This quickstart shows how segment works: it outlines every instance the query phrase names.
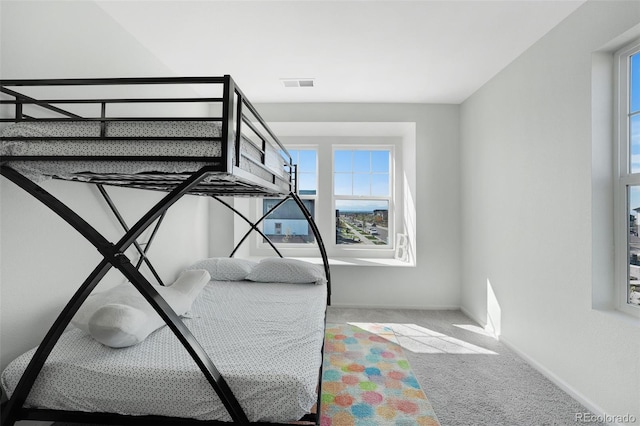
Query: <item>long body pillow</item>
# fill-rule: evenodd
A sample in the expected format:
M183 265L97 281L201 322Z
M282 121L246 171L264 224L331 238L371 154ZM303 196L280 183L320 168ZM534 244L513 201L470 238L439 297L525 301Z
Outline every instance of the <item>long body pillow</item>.
M165 325L164 321L147 301L131 283L125 283L103 292L91 294L75 315L71 322L75 326L88 333L95 339L105 345L116 348L131 346L141 342L150 334L157 329ZM159 294L164 298L177 315L182 315L190 309L193 302L199 293L210 280L210 274L204 270L190 270L183 272L171 286L165 287L154 287Z

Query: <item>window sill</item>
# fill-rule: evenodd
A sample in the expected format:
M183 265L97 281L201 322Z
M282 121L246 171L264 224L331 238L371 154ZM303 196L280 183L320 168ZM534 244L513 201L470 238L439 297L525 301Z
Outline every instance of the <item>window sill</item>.
M366 266L401 267L416 267L415 263L405 262L392 258L366 258L344 257L329 257L329 266ZM306 261L315 264L322 264L322 257L301 257L291 256L290 258Z
M640 328L640 317L638 317L629 313L618 310L617 309L605 308L603 309L597 308L593 310L603 315L614 320L623 322L628 325Z

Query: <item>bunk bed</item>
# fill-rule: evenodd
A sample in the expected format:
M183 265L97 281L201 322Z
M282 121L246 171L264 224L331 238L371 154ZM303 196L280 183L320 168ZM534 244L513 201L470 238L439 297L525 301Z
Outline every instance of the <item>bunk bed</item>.
M297 194L296 167L290 155L230 76L216 77L2 80L0 106L14 109L13 117L1 119L0 174L34 197L67 222L99 251L103 257L61 312L38 347L12 362L12 378L3 374L3 386L12 381L10 397L2 405L2 424L9 426L20 420L34 420L109 424L200 425L241 424L279 425L302 422L319 424L322 353L326 309L331 299L331 279L326 251L314 220ZM209 318L204 325L180 316L165 297L164 284L146 255L150 242L143 250L137 239L153 225L152 240L167 210L186 194L213 197L247 222L249 229L228 257L232 259L249 234L257 231L271 246L286 269L287 261L258 225L283 203L291 199L302 211L315 237L322 260L321 279L307 285L291 285L292 280L255 277L228 280L213 276L193 305L193 315ZM166 325L141 342L125 349L111 349L69 326L109 269L116 267ZM149 388L110 398L107 405L83 405L67 408L30 399L47 393L48 376L74 377L67 369L53 374L40 374L77 356L80 364L97 353L108 360L103 369L123 369L119 379L148 377L152 369L166 375L163 388L159 377L151 376ZM117 242L111 242L65 204L41 187L40 181L58 179L95 184L125 232ZM302 380L305 396L295 395L296 378L277 373L279 368L250 354L265 353L265 342L256 338L274 328L284 335L293 334L302 350L289 352L312 358ZM131 227L126 224L104 187L111 186L161 191L167 194ZM282 198L279 203L258 220L253 222L224 199L231 196ZM250 388L248 393L266 395L271 404L263 399L251 406L241 388ZM283 406L297 399L306 399L301 416ZM141 370L132 360L157 356L162 359ZM138 269L144 261L160 285L153 285ZM138 249L139 259L135 266L124 252L131 247ZM308 407L309 389L315 390L315 409ZM132 401L139 409L126 405L138 392L146 402ZM284 300L290 304L292 316L281 315ZM166 359L166 352L181 352L181 357ZM275 388L289 392L270 398ZM291 321L296 321L296 333L289 333ZM312 320L297 321L313 311ZM271 345L293 345L289 339ZM232 353L234 357L224 358L219 351ZM258 346L246 347L254 338ZM93 361L89 361L93 370L100 370ZM181 406L182 410L170 410L171 406ZM195 400L197 407L184 405Z

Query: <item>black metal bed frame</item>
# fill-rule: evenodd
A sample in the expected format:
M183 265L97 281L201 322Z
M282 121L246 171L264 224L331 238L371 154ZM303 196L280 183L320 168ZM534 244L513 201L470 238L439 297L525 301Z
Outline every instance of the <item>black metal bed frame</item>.
M327 306L331 299L331 280L327 254L316 224L297 193L297 171L290 155L229 75L220 77L123 78L100 79L3 80L0 91L5 97L0 103L15 105L15 118L1 118L0 122L59 121L99 121L101 128L101 137L1 137L1 141L18 139L31 140L112 140L104 132L107 122L140 120L151 121L220 121L222 130L220 138L168 137L136 137L115 139L142 140L146 139L179 141L202 139L202 143L221 141L222 156L209 158L180 156L99 156L81 157L59 156L8 156L0 159L0 174L33 196L69 224L97 249L103 258L85 280L61 312L38 347L12 395L2 406L1 425L10 426L19 420L40 420L122 425L227 425L231 423L217 420L204 421L192 419L150 415L146 416L66 411L23 407L27 396L53 348L74 315L92 291L111 268L115 267L131 282L165 322L192 357L227 410L234 424L277 425L281 423L250 422L235 396L210 358L178 316L138 269L144 261L158 282L164 285L145 254L168 209L186 194L210 196L225 205L250 225L250 229L231 252L231 258L252 231L259 232L281 258L281 252L257 226L261 221L286 200L291 199L298 205L314 234L323 262L327 283ZM192 173L145 173L130 175L91 174L83 173L80 180L96 185L124 230L124 235L115 243L109 241L75 212L40 186L10 166L13 161L49 161L53 160L76 161L189 161L206 162L205 166ZM223 97L102 98L37 99L16 91L15 87L73 86L158 85L179 85L202 84L222 85ZM148 103L170 103L198 102L222 104L222 117L111 117L106 114L109 104ZM102 185L112 185L168 192L129 229ZM219 197L236 195L253 196L284 197L282 201L254 223ZM271 182L240 168L241 143L251 143L261 154L261 163L246 157L262 170L272 173ZM274 146L281 154L288 171L286 185L289 189L288 194L282 191L283 184L275 181L283 178L270 170L265 161L268 144ZM82 117L58 106L66 104L100 104L101 117ZM318 396L315 414L311 413L300 420L320 424L322 364L318 378ZM36 106L60 116L55 118L37 118L24 113L26 105ZM146 248L142 248L136 239L156 222ZM125 253L133 244L140 256L135 267ZM259 137L260 144L245 135L245 128Z

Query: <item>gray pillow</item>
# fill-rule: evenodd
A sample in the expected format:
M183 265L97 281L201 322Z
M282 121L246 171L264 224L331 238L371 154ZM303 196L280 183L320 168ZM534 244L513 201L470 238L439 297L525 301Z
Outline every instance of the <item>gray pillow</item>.
M245 259L222 257L216 257L201 260L188 267L187 270L196 269L203 269L209 272L212 281L240 281L245 279L257 262Z
M325 284L326 280L323 268L317 265L307 262L295 259L278 258L274 257L264 259L257 264L251 271L246 279L251 281L262 282L297 283L304 283Z

